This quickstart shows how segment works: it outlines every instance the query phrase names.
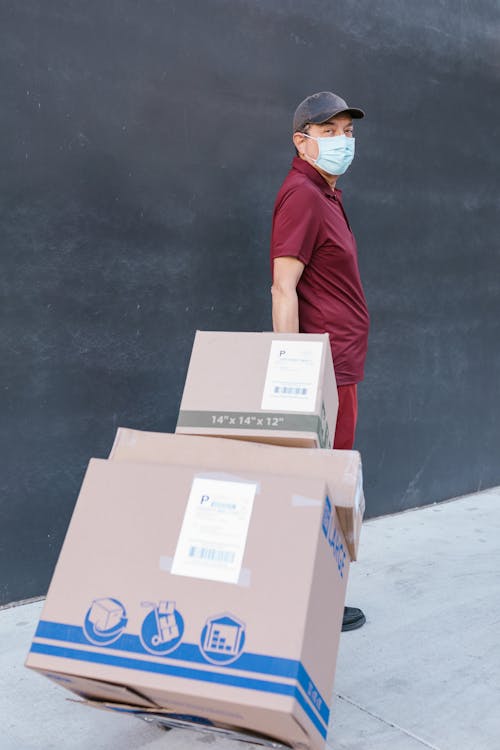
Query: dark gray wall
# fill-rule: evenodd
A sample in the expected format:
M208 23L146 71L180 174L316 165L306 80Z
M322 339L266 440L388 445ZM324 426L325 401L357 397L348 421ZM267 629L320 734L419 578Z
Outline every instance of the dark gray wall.
M366 381L362 384L358 448L363 452L369 516L440 500L500 482L499 449L500 294L498 228L499 186L499 21L497 0L358 1L298 0L118 0L81 2L76 0L2 0L0 11L1 258L2 262L1 384L0 604L45 592L89 456L107 456L117 425L165 431L173 430L194 329L270 329L268 245L273 199L291 159L290 129L292 109L306 94L329 87L365 109L368 117L357 127L357 161L341 183L360 249L360 263L373 320Z

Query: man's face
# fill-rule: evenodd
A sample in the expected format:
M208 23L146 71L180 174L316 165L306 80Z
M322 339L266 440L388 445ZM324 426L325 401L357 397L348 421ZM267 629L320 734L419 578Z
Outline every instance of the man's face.
M348 137L353 137L353 124L351 116L347 113L340 113L330 118L327 122L320 124L310 124L307 129L307 133L311 138L306 137L300 133L295 133L293 137L294 144L297 149L300 157L310 160L316 160L319 153L319 147L317 141L312 138L327 137L335 137L341 135L345 135Z

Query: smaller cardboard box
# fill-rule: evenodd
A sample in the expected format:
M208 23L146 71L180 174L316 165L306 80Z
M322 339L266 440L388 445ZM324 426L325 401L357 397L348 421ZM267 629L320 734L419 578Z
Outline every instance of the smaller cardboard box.
M290 446L330 448L333 442L338 408L338 397L328 334L296 334L211 332L197 331L195 338L183 393L176 430L180 434L192 434L236 438Z
M350 559L339 522L323 479L285 476L235 468L231 456L221 448L217 471L194 465L141 464L93 459L90 463L60 555L26 664L94 705L176 725L225 733L276 748L282 745L302 750L324 750ZM220 440L228 448L233 441Z
M221 454L229 458L234 469L244 470L250 467L255 471L276 472L289 475L324 478L328 485L330 498L335 506L345 537L351 560L357 560L365 503L363 487L361 455L357 451L304 449L243 442L236 440L229 441L218 439L140 431L124 428L118 428L109 459L115 461L127 461L188 464L192 462L205 468L216 468L220 463Z

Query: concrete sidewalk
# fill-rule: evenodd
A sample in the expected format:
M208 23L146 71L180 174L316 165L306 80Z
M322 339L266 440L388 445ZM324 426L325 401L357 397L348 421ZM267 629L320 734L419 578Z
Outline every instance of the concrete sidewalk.
M494 750L500 749L500 487L443 504L367 522L362 533L361 561L351 567L348 603L364 607L368 618L364 629L342 635L328 747L337 750ZM43 604L39 602L0 611L0 641L2 750L142 750L184 750L211 745L222 750L257 750L257 746L179 730L167 732L129 717L117 716L86 708L66 700L69 693L22 666Z

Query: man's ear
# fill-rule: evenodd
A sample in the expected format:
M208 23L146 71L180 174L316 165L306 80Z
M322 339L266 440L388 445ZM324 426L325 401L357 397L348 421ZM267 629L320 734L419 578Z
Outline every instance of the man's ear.
M305 142L306 140L305 135L299 132L295 132L292 139L296 150L299 156L303 156L305 152Z

